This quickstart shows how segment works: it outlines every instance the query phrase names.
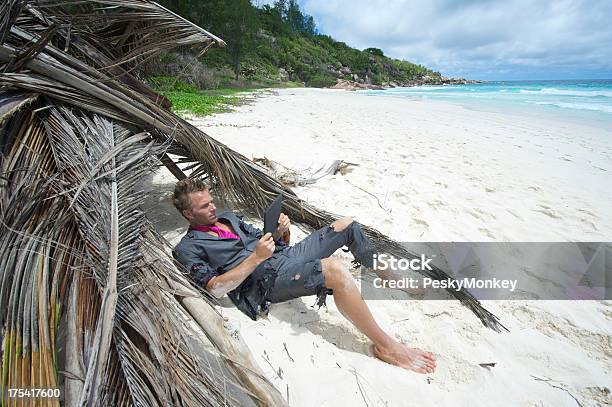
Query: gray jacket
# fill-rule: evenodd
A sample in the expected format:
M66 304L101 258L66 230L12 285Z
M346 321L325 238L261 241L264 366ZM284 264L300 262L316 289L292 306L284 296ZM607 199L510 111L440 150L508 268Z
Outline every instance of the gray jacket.
M228 221L240 239L220 238L201 231L189 230L174 249L173 254L174 258L184 266L198 286L205 288L210 279L232 269L240 264L250 255L254 252L257 244L262 235L262 231L245 222L242 218L231 212L224 212L218 215L218 219L223 219ZM254 319L259 312L259 307L265 298L266 292L273 285L275 274L274 266L270 260L261 264L241 285L228 294L237 307ZM275 252L281 251L286 247L282 239L277 241Z

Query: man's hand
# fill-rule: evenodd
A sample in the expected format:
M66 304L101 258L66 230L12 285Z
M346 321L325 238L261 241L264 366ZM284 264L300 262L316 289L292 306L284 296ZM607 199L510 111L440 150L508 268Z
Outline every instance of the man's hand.
M273 237L271 233L266 233L258 242L256 246L255 253L256 257L261 263L271 257L274 251L275 247L275 243Z
M256 246L255 251L237 266L230 270L218 276L213 277L207 284L206 288L214 297L219 298L238 287L256 268L260 264L267 259L273 254L275 248L275 244L271 233L267 233L259 240Z
M279 218L277 230L275 231L275 235L280 236L282 236L285 232L289 230L290 228L291 223L289 218L286 214L282 213L281 213Z

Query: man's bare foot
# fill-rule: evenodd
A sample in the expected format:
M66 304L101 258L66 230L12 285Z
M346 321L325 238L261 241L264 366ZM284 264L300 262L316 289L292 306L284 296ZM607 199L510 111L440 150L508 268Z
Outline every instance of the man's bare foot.
M375 345L372 345L372 349L374 354L377 358L390 364L394 365L423 374L432 373L436 367L435 357L429 352L423 351L417 348L409 348L405 345L398 343L391 348L387 349L380 348Z

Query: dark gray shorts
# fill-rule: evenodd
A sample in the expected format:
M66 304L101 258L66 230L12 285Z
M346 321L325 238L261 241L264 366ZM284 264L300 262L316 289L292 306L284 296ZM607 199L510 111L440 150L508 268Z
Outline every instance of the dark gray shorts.
M322 302L324 302L324 295L330 294L332 291L325 288L321 262L320 259L309 261L299 258L291 258L283 256L279 256L277 260L277 276L273 287L268 298L269 301L273 303L283 302L295 298L306 296L317 295Z
M266 299L273 303L277 303L304 296L316 295L318 299L317 304L320 306L325 304L325 298L327 294L333 294L332 290L325 287L322 271L321 259L330 257L336 251L343 246L347 246L357 260L367 265L372 261L373 247L371 242L355 221L341 232L337 232L330 226L326 226L318 230L293 246L290 246L275 254L263 266L275 269L277 273L274 285Z

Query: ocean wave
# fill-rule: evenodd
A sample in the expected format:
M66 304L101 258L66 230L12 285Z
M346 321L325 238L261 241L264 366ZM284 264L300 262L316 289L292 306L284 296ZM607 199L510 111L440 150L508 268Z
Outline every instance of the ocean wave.
M425 85L420 86L406 87L399 87L385 90L390 93L419 93L419 91L438 90L450 90L454 89L448 86Z
M525 102L538 105L545 105L558 107L563 108L581 110L599 111L602 112L612 113L612 105L607 105L587 103L577 103L555 102L529 101Z
M612 97L612 91L608 91L594 90L590 91L584 90L567 90L555 88L544 88L540 90L528 90L522 89L518 92L525 94L539 94L546 95L569 96L592 97Z

